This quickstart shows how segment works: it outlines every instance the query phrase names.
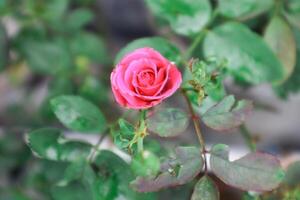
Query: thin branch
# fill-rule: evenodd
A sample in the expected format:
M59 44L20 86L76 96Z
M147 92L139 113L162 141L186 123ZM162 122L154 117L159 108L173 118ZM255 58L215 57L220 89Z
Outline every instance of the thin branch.
M184 60L188 60L191 56L195 50L201 42L203 39L206 33L206 32L204 29L203 32L202 30L194 40L187 50L186 49L186 53L183 56Z
M97 152L101 144L107 135L107 132L104 132L99 138L96 144L94 145L93 150L90 155L89 160L88 158L89 163L92 163Z
M207 166L206 151L204 138L201 132L201 126L200 128L199 118L196 114L188 97L185 90L183 89L182 88L182 93L187 103L189 111L191 115L191 119L192 119L196 134L198 138L200 144L201 150L202 155L203 153L204 159L205 173L207 170Z

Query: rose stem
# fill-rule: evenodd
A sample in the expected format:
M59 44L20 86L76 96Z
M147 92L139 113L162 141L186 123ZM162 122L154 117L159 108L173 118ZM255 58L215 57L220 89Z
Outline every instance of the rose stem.
M252 151L256 151L256 145L249 131L245 125L244 124L240 126L240 133L244 139L246 144L247 144L248 148Z
M138 152L141 153L143 152L143 142L145 127L145 126L146 110L140 110L140 118L139 127L138 134L141 134L138 137L137 144Z
M200 124L198 120L199 119L195 112L189 99L187 95L185 90L183 89L182 88L182 93L187 103L189 111L191 115L191 119L192 119L196 134L198 138L201 148L201 153L202 153L204 158L204 162L205 172L207 172L207 168L206 151L204 138L201 132Z

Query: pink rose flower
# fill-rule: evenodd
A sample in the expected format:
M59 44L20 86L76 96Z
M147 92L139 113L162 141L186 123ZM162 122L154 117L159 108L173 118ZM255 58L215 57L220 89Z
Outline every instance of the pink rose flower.
M120 62L117 65L111 74L111 81L112 89L115 99L121 106L133 109L144 109L152 107L158 104L171 95L179 88L182 81L182 77L180 71L177 69L176 65L165 58L158 52L151 48L145 47L136 50L124 56Z

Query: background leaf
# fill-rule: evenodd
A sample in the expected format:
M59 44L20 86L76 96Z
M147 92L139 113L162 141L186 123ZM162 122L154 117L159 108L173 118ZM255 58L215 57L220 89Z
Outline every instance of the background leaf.
M179 49L172 44L167 40L163 38L157 37L149 37L147 38L143 38L135 40L128 44L119 51L115 58L115 64L117 64L122 58L122 57L136 49L146 47L150 47L156 50L162 54L164 56L171 61L178 63L180 60L180 53Z
M31 132L26 135L26 141L29 146L34 154L39 157L42 158L57 161L73 161L82 158L87 158L91 150L91 145L80 141L74 141L68 140L64 138L59 130L50 128L45 128L43 129L39 129Z
M66 198L78 198L82 199L82 196L76 192L69 191L73 188L78 188L79 192L85 194L87 199L98 200L116 200L120 199L125 200L151 200L156 199L150 194L145 195L136 193L129 187L129 183L133 178L133 174L128 164L118 156L112 152L107 150L100 150L92 163L88 163L86 159L77 160L69 165L67 169L65 170L63 179L52 189L52 195L59 200Z
M75 192L70 192L68 188L70 188L78 186L82 193L86 195L88 199L96 200L99 199L108 200L113 199L117 199L118 193L118 187L119 183L116 177L116 174L112 173L109 169L105 167L101 168L94 164L88 163L87 160L81 159L83 160L78 160L70 164L64 173L63 179L52 189L52 196L62 199L66 195L71 198L77 198L78 194ZM57 193L56 190L62 191L61 193Z
M262 0L264 1L258 0L241 0L243 1L237 0L218 0L219 5L218 6L219 13L226 17L233 18L246 19L254 17L268 10L272 7L274 1L270 0Z
M198 181L194 188L194 191L192 195L191 200L219 200L220 198L218 189L216 185L213 181L212 179L205 175Z
M236 101L233 95L228 95L230 96L225 97L222 101L216 104L209 109L202 115L202 119L205 124L209 127L216 130L221 131L222 131L238 127L239 126L243 123L244 123L246 118L249 114L253 107L252 103L250 101L244 100Z
M6 32L4 28L0 22L0 70L4 68L6 65L8 61L8 50L7 39Z
M139 192L150 192L157 191L161 189L173 186L182 185L192 180L196 175L200 173L200 172L203 167L203 162L202 157L198 148L194 147L177 147L175 151L176 153L176 159L170 159L165 162L161 164L161 168L159 173L155 176L149 177L138 177L132 182L132 186Z
M210 19L211 15L211 6L209 0L145 0L149 7L156 16L161 17L169 22L171 27L176 33L184 35L192 35L200 32Z
M24 44L24 48L26 49L25 54L29 67L35 72L37 73L54 75L68 72L72 70L71 59L69 52L68 54L67 46L63 44L58 41L45 42L35 41L29 41Z
M256 152L254 153L250 153L243 157L237 160L233 161L229 161L229 146L222 144L218 144L213 146L211 150L210 166L215 175L228 185L239 188L243 190L249 191L270 191L278 187L284 177L284 172L281 167L279 160L272 156L268 154Z
M299 91L300 89L300 31L296 29L294 29L294 34L296 39L297 51L297 58L296 65L293 72L289 78L283 83L280 85L276 85L274 88L278 95L284 98L287 98L289 94L295 93Z
M146 121L148 129L154 133L155 133L162 137L168 137L175 136L183 132L187 128L189 121L189 119L186 113L179 109L173 108L168 108L164 109L158 109L154 111L148 116Z
M76 181L64 186L55 186L52 190L51 192L54 200L84 200L82 199L89 200L93 200L93 198L89 189L83 184L77 181Z
M51 102L52 108L55 114L60 121L67 127L73 130L83 132L87 132L100 133L104 131L106 127L106 121L103 115L99 109L94 105L88 101L79 96L66 95L62 95L52 99Z
M107 52L106 51L106 47L104 43L101 38L94 34L88 32L82 31L76 34L71 38L70 43L70 50L73 56L78 59L78 58L83 57L88 59L92 62L98 63L105 64L109 61Z
M218 26L208 33L204 40L203 48L205 57L209 57L212 56L221 59L226 58L228 62L228 70L234 77L253 84L257 84L265 82L277 82L283 80L284 71L278 59L270 49L260 37L251 31L245 26L239 23L233 22L229 22L222 25Z
M269 46L281 62L281 63L285 70L285 78L283 79L287 79L290 76L294 69L296 62L296 43L295 41L293 32L291 28L287 22L282 18L278 16L274 16L266 28L264 35L264 39Z
M79 8L79 9L74 10L67 16L66 25L70 30L77 31L84 26L90 22L93 18L93 13L88 9L83 8Z

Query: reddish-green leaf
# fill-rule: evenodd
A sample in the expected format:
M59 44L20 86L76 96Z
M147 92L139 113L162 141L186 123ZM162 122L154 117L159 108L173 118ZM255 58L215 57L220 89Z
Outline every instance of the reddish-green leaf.
M216 130L221 131L222 131L234 128L240 126L245 120L247 116L250 112L251 111L253 106L251 102L246 100L244 100L236 101L233 95L232 95L225 97L223 100L206 111L202 117L203 122L209 127Z
M150 192L157 191L161 189L173 186L185 184L194 178L198 174L199 174L203 166L203 161L199 149L195 147L176 147L176 158L170 159L165 162L161 164L161 169L159 173L155 176L151 177L137 177L137 179L132 182L132 186L139 192Z
M162 137L170 137L175 136L183 132L187 127L189 122L188 117L186 113L179 109L173 108L169 108L165 109L159 109L150 114L150 115L147 120L148 127L150 131L157 134Z
M274 189L279 186L284 177L284 172L281 167L279 160L275 157L269 154L256 152L247 154L247 155L237 160L233 161L229 161L229 146L222 144L218 144L213 146L211 150L211 155L210 162L211 168L214 173L218 177L224 182L229 185L235 187L248 191L269 191Z

